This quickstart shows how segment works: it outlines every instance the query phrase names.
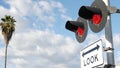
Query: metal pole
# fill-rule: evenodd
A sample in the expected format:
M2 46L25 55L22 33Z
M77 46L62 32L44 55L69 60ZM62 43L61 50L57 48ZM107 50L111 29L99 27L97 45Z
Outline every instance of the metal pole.
M107 51L107 64L112 66L108 67L111 68L115 68L114 56L114 52L113 41L112 33L111 22L111 15L108 15L107 23L106 24L105 29L105 33L106 43L106 47L110 47L111 49ZM109 8L110 5L110 1L108 0L103 0Z

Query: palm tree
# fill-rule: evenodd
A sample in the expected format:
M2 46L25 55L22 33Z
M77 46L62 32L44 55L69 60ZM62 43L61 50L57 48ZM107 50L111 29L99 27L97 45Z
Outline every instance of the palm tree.
M2 31L2 35L3 35L6 46L5 53L5 64L4 68L6 68L7 58L7 49L8 45L13 33L15 30L15 26L14 22L16 22L14 18L13 20L13 17L6 15L5 14L5 18L1 18L2 22L0 24Z

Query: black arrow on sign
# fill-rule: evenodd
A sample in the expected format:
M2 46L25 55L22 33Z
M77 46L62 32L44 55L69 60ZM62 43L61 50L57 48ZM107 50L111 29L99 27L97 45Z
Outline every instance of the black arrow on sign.
M86 52L83 52L82 56L84 57L85 55L95 50L98 50L100 46L98 44L97 46Z

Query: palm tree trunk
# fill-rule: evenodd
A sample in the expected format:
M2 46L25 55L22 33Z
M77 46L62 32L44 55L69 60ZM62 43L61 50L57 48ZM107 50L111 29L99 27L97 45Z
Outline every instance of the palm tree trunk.
M8 44L6 44L5 55L5 61L4 68L6 68L7 62L7 50Z

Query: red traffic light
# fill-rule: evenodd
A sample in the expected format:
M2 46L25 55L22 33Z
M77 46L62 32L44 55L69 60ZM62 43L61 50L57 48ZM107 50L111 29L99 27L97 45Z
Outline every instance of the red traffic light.
M93 24L98 25L99 25L102 19L102 16L98 14L94 14L92 17L92 20Z
M78 21L67 21L65 27L67 29L75 33L76 38L79 43L81 43L85 40L87 35L88 29L87 21L79 17L77 20Z
M77 35L81 37L84 35L84 28L78 27L77 31L75 31L79 34Z
M86 38L87 37L88 27L87 21L84 19L79 17L77 20L77 21L81 23L78 23L82 25L80 26L78 26L78 27L75 34L76 38L79 43L83 42Z
M107 12L109 12L107 8L107 7L103 1L104 0L95 0L92 4L91 6L84 6L80 7L79 12L78 11L79 16L87 20L88 20L91 30L96 33L101 31L105 26L107 21L107 17L109 13Z

